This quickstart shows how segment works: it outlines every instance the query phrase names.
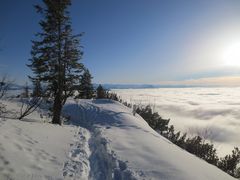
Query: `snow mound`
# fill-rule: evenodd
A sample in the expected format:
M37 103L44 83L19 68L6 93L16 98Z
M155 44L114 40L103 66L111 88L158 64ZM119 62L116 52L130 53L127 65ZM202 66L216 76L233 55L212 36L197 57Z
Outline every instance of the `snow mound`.
M172 180L217 180L229 180L233 178L216 167L179 148L157 133L152 129L148 125L140 116L133 116L131 109L128 108L117 102L109 100L80 100L78 101L68 101L67 105L65 105L64 112L67 116L69 116L73 125L79 125L89 130L92 135L86 135L89 140L89 146L91 153L82 153L89 157L90 168L89 179L114 179L119 180L136 179L140 180L146 179L157 180L161 179ZM88 167L88 161L85 166Z

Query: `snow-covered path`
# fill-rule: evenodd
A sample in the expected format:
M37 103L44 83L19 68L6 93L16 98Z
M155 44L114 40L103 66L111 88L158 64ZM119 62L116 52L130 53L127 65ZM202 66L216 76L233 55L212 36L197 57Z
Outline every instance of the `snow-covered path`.
M67 106L66 104L64 111L66 115L71 117L71 122L75 125L84 127L88 129L91 133L89 140L89 144L91 153L90 158L89 156L90 166L89 179L98 180L108 180L113 179L126 180L137 179L136 173L135 175L127 168L126 163L117 158L115 153L110 149L108 140L103 136L102 131L100 127L102 123L105 124L107 129L111 128L113 122L107 117L102 110L102 108L90 103L87 99L87 101L82 100L78 103L71 101ZM99 101L98 99L95 103ZM87 102L83 104L83 102Z
M74 142L70 143L71 149L68 155L68 161L64 163L63 174L63 176L67 179L75 179L88 180L89 175L90 171L90 164L89 160L90 154L89 145L88 143L90 138L90 134L88 130L84 128L79 127L74 136Z
M69 115L73 124L87 128L91 133L91 137L89 141L90 150L92 151L89 159L91 168L90 173L90 179L114 179L118 180L137 179L148 179L191 180L193 179L198 180L226 180L235 179L217 168L190 154L176 146L161 136L149 127L145 121L140 116L133 116L131 110L117 102L109 100L80 100L79 102L69 101L65 108L65 113Z

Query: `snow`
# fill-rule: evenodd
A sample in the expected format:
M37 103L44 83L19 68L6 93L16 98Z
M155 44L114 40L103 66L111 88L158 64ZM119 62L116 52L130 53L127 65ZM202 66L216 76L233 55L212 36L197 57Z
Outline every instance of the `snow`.
M64 127L43 123L34 123L24 122L16 120L8 120L6 121L0 120L1 124L0 131L0 179L6 178L8 177L14 179L46 179L51 178L55 179L63 177L61 173L62 170L62 165L67 159L66 153L68 150L69 144L74 133L74 128L68 127L62 126Z
M0 118L0 179L33 180L57 179L82 180L107 180L111 179L118 180L138 180L149 179L190 180L194 179L198 180L226 180L234 179L219 169L190 154L176 146L150 128L146 122L141 117L132 115L132 110L117 102L109 100L69 100L64 107L63 115L70 117L70 123L60 126L47 123L50 119L46 116L42 117L43 112L40 110L20 121L13 118ZM20 104L16 101L4 101L8 109L18 112Z
M66 178L79 179L83 180L87 180L89 176L90 170L90 164L89 159L90 155L90 151L89 147L88 142L90 138L90 134L89 131L83 128L79 127L78 132L78 133L74 135L74 141L71 145L70 143L71 149L69 153L69 160L64 164L63 175Z
M77 102L71 100L65 107L65 113L70 116L73 124L82 126L90 130L93 136L90 139L90 149L92 152L90 159L91 170L90 177L93 179L117 179L153 179L190 180L194 179L198 180L211 180L216 179L221 180L235 179L213 166L181 149L167 140L151 129L141 117L132 115L132 110L118 103L110 100L81 100Z
M38 180L47 179L63 179L63 164L67 161L68 155L67 153L73 140L74 135L78 129L73 126L62 126L46 123L40 118L40 114L36 112L23 120L27 121L20 121L16 119L4 118L0 118L0 179L3 180L7 179L22 180L34 179ZM1 101L6 104L8 109L15 112L7 115L12 117L16 116L20 108L20 104L15 101Z

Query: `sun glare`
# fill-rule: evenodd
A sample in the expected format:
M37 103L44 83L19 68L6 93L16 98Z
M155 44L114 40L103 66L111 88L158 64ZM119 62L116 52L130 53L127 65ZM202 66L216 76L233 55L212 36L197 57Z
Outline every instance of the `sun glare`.
M227 47L223 53L223 62L225 66L240 66L240 42L236 43L235 43Z

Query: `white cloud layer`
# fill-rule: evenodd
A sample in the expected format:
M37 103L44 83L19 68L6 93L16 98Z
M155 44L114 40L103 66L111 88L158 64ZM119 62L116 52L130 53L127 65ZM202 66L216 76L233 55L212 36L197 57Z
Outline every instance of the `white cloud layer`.
M230 153L234 146L240 147L240 88L166 88L158 89L133 89L113 90L125 100L135 104L151 104L154 108L162 117L171 119L170 123L174 125L177 130L181 130L183 132L187 132L191 134L201 134L206 136L209 140L213 141L217 148L220 155Z
M223 76L219 77L211 77L195 79L191 79L179 81L165 81L159 82L159 84L164 85L178 85L195 86L225 86L223 87L229 86L231 87L236 86L240 86L240 76Z

